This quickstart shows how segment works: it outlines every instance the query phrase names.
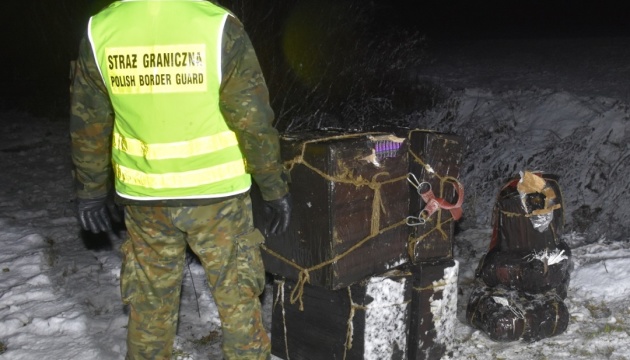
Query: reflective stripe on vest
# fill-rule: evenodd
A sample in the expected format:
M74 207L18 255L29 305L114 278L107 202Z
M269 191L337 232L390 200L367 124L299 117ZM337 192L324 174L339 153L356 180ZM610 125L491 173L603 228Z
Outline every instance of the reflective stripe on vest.
M126 137L116 132L113 137L113 148L131 155L143 157L147 159L161 159L184 158L211 153L223 149L234 146L239 146L235 134L231 131L227 131L214 135L180 142L156 144L148 144L136 139Z
M227 126L219 108L219 88L221 81L221 52L223 28L228 15L227 11L207 1L185 0L161 1L151 0L117 1L90 19L89 36L98 66L109 93L115 113L112 147L112 157L117 191L121 196L136 199L166 199L220 197L241 193L249 189L251 182L236 136Z
M160 189L171 188L175 185L177 187L194 187L206 184L208 182L217 182L233 178L241 174L243 169L243 165L241 160L237 160L229 163L219 165L209 168L185 172L160 174L148 174L119 165L115 164L114 169L116 176L126 183L132 185L136 185L154 189Z

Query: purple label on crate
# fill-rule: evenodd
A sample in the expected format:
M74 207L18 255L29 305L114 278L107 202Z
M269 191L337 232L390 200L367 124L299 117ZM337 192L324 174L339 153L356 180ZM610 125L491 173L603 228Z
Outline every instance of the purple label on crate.
M376 156L379 161L388 158L395 157L398 151L402 144L403 143L389 140L377 140L374 144L375 152Z

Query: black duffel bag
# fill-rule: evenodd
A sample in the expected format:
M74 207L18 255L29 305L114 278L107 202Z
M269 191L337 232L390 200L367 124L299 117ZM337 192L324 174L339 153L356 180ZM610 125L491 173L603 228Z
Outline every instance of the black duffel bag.
M482 282L478 282L470 296L467 308L467 319L470 325L482 331L495 341L505 342L521 340L531 342L561 334L567 328L570 316L567 308L563 301L553 291L545 294L531 294L502 286L492 287L485 286Z

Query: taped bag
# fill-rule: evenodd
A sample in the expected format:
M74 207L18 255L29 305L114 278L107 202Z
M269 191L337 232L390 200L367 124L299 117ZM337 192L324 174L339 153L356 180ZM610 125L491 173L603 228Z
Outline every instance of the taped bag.
M561 334L566 330L569 320L569 312L565 304L553 291L545 294L531 294L516 290L509 289L503 286L493 287L488 287L479 282L471 294L467 308L467 319L471 326L482 331L495 341L505 342L521 340L531 342Z
M570 272L572 268L571 251L567 244L562 241L556 249L537 252L525 252L491 251L482 258L477 271L477 275L486 285L491 287L501 285L513 289L531 293L543 293L553 290L562 299L566 298L570 277Z
M520 173L520 177L511 179L500 190L493 212L493 233L488 252L480 261L475 275L485 282L487 286L503 285L511 289L519 290L531 293L542 293L553 290L562 298L566 298L572 266L571 249L560 237L564 223L561 191L556 176L547 174L524 171Z
M470 296L467 308L467 319L471 326L484 332L494 341L535 341L560 334L567 329L570 314L562 299L566 298L572 264L570 247L560 238L564 225L562 197L556 176L525 171L520 173L520 177L512 179L500 190L493 211L493 233L488 252L482 257L476 272L476 284Z
M493 211L493 235L489 250L525 252L538 252L556 248L559 244L564 225L563 200L557 176L539 172L522 171L520 176L509 180L500 190Z

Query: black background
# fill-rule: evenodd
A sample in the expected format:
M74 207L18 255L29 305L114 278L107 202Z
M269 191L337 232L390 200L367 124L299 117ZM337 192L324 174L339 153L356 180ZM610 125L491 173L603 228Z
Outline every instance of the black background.
M500 37L507 38L550 37L628 36L630 32L630 16L628 1L579 1L567 0L529 1L489 0L485 1L443 0L421 1L385 0L335 0L319 0L322 8L336 2L350 2L370 8L375 15L372 31L394 26L403 27L422 33L434 42L451 38L483 38ZM0 109L26 109L36 114L62 116L67 112L67 102L69 63L76 55L78 42L84 30L88 17L110 2L106 0L24 0L0 3L2 43L2 54L0 65ZM268 25L271 31L280 31L283 18L294 4L302 0L218 0L219 3L233 10L244 22L258 51L265 57L265 31L261 29Z

